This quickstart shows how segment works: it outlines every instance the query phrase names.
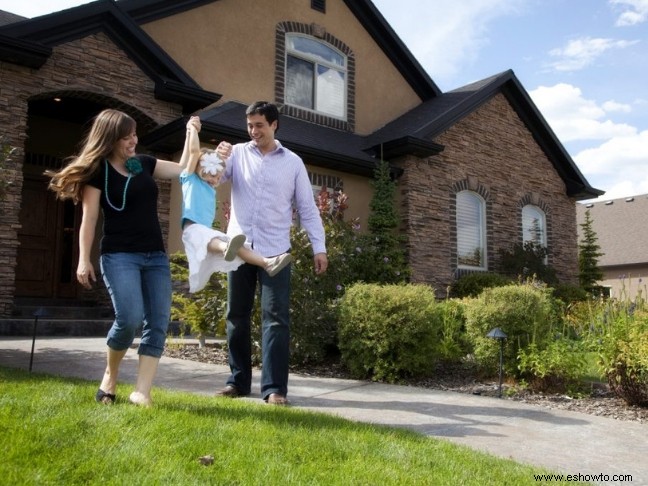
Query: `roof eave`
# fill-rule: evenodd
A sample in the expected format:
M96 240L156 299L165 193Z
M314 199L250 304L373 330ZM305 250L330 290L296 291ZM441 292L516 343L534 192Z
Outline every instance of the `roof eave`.
M183 113L192 113L219 100L223 95L186 85L182 83L169 80L157 79L155 83L154 94L157 99L168 101L180 104L183 108Z
M15 38L0 34L0 61L24 66L35 69L39 68L45 63L52 53L52 48L38 43Z
M298 154L309 164L350 174L372 177L376 166L376 162L356 158L336 153L323 151L315 147L294 143L281 141L284 146ZM186 120L179 118L168 124L158 127L140 139L140 143L149 150L157 153L172 154L178 151L184 141ZM201 140L212 142L226 139L233 143L243 142L249 140L247 131L225 126L202 119ZM403 171L396 171L398 176Z
M366 151L384 159L391 159L402 156L408 155L412 155L420 158L424 158L437 155L444 150L444 146L437 143L410 136L406 136L400 138L386 141L372 147Z
M379 11L371 1L344 0L345 4L356 17L417 94L424 101L439 96L442 92L412 54Z

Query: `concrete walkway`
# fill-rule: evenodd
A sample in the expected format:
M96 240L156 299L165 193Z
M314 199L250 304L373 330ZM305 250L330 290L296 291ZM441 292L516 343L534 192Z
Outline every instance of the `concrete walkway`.
M648 485L648 425L566 411L552 410L504 399L402 386L379 384L362 381L309 377L291 373L289 387L289 399L294 407L332 414L352 420L408 428L423 434L444 439L498 456L568 474L608 475L608 481L596 481L602 484ZM49 337L36 339L33 366L34 372L81 378L99 382L105 366L105 338ZM229 373L228 367L163 357L154 386L211 396L223 386ZM30 338L14 338L1 336L0 341L0 366L29 369L32 342ZM125 357L120 373L120 381L134 384L137 364L137 353L131 349ZM254 372L253 396L245 399L261 402L259 394L259 372ZM632 481L612 481L614 475L631 475Z

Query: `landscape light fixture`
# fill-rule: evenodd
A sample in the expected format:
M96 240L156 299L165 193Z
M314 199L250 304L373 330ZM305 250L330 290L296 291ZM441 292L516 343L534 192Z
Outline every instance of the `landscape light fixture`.
M507 334L502 331L498 326L489 332L486 337L494 339L499 341L500 345L499 360L499 378L498 397L501 398L502 396L502 388L503 366L503 353L504 341L507 337Z

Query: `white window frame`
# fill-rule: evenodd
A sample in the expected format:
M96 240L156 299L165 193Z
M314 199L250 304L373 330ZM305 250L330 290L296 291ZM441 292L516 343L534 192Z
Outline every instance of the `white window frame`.
M346 55L328 43L311 36L301 34L287 33L285 41L286 46L285 51L286 57L284 79L285 91L284 96L286 104L329 117L347 121L348 75L348 61ZM312 64L313 68L312 91L310 95L312 106L305 106L296 102L292 92L291 77L289 73L290 58L307 63ZM318 44L327 51L329 51L338 59L339 63L333 62L315 54L297 49L292 42L304 41ZM326 70L326 74L340 73L342 80L333 76L329 85L324 83L323 75L317 75L318 70ZM339 95L340 99L334 101L329 109L325 103L333 99L326 96L327 87L334 95ZM335 83L341 83L341 92L337 93Z
M525 205L522 209L522 236L523 244L530 241L540 245L545 248L547 247L546 214L540 208L534 205Z
M480 195L472 191L467 190L456 193L456 202L457 262L458 268L486 270L488 265L487 256L486 217L486 204L484 199ZM465 249L468 246L473 249L471 253L477 254L479 251L479 261L471 261Z

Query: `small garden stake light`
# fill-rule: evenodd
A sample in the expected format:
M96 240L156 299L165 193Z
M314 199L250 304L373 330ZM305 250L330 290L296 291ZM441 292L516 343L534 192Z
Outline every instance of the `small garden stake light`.
M39 317L42 317L46 315L45 311L42 307L38 309L33 313L34 320L33 327L32 342L30 358L29 367L29 371L31 374L32 369L34 353L38 322Z
M499 380L498 397L501 398L502 396L502 388L503 366L503 353L504 341L507 337L507 334L502 331L498 326L490 331L487 335L488 338L491 338L499 341L500 345L499 362Z

